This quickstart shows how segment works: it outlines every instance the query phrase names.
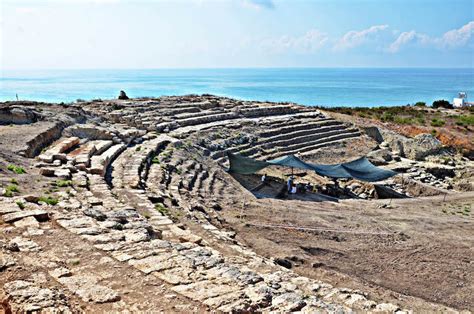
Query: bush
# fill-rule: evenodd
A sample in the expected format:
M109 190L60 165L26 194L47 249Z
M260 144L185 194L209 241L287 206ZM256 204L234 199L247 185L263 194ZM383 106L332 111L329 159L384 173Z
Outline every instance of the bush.
M417 123L419 123L421 125L425 125L426 122L424 117L419 117L416 119Z
M433 102L432 107L435 108L440 108L453 109L453 106L448 102L450 101L444 100L437 100Z
M474 115L461 115L456 118L456 124L462 126L470 126L474 125Z
M394 121L395 123L400 124L412 124L414 123L412 119L407 117L405 117L395 116Z
M414 104L414 106L419 107L426 107L426 103L424 102L418 102Z
M23 210L25 208L25 204L24 203L20 201L16 201L16 205L17 204L19 208Z
M3 196L8 197L13 197L13 193L15 192L19 192L18 186L15 184L11 184L6 187L4 192L3 195Z
M23 167L18 166L11 164L9 165L8 165L7 169L16 173L17 174L22 174L26 173L26 172Z
M390 122L394 121L394 118L393 113L389 112L384 112L381 117L381 120L384 122Z
M40 200L38 201L43 202L49 205L53 205L53 206L58 204L58 199L54 198L50 196L44 197L46 196L43 196L38 199Z
M159 212L164 216L165 216L169 214L168 208L166 208L164 204L160 203L156 203L158 204L155 204L155 209Z
M151 162L154 164L159 164L160 162L160 161L156 155L152 160Z
M72 181L70 180L59 180L55 182L55 185L58 187L65 187L72 186Z
M10 184L12 185L8 185L6 189L11 191L14 192L19 192L18 186L14 184Z
M445 125L445 121L440 119L434 118L431 122L431 126L436 127L441 127Z

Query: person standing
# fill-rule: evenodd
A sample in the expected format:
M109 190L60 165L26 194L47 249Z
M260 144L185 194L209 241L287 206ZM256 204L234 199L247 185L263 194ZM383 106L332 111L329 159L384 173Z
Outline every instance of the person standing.
M293 178L294 177L290 176L287 181L287 187L288 193L291 193L293 184Z

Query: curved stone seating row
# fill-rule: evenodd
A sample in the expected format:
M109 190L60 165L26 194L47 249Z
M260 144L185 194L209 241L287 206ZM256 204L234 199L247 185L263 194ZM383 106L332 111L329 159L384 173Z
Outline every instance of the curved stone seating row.
M126 187L135 189L142 185L146 178L151 160L159 147L164 146L171 142L174 143L178 141L177 139L164 135L160 135L155 138L144 142L137 146L131 147L116 160L113 167L114 174L112 181L113 185L119 187Z

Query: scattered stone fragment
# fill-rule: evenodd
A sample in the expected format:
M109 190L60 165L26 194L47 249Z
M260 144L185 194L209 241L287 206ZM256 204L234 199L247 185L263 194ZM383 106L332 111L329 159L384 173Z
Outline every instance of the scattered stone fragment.
M28 217L34 217L39 221L45 221L49 219L48 214L46 211L42 210L23 210L25 211L20 211L12 213L7 214L3 216L2 217L3 221L7 223L12 223L18 220Z

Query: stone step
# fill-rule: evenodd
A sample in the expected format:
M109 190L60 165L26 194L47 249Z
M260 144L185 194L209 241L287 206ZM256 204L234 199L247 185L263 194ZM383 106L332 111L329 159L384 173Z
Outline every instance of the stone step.
M239 109L239 113L246 117L260 117L277 115L290 114L295 113L301 111L299 110L300 109L290 105L275 105L271 106L265 106L254 108L243 108Z
M44 210L40 209L37 209L33 210L24 210L13 212L7 213L2 216L2 220L6 223L12 223L27 217L34 217L39 221L45 221L49 219L48 212Z
M316 142L308 146L294 150L285 150L277 152L270 154L264 154L252 156L252 158L269 160L267 159L274 159L282 156L294 154L293 155L299 154L304 155L310 155L314 151L318 150L322 148L343 143L352 138L360 137L360 133L355 132L353 133L347 133L333 136L330 138L323 139Z
M185 113L174 115L173 118L176 121L184 120L188 119L206 117L217 114L221 114L230 113L230 111L220 109L218 110L209 110L201 111L190 113Z
M117 144L112 146L100 155L95 156L91 157L91 166L89 172L93 174L98 174L104 176L107 168L113 160L123 152L126 148L126 144Z
M289 139L301 136L303 135L314 134L337 128L342 129L346 128L345 124L335 121L328 120L330 121L324 121L319 123L315 123L303 124L290 127L283 127L279 129L280 132L276 135L264 137L257 144L263 144L267 142Z
M293 146L300 143L309 144L317 140L348 132L348 129L342 126L331 126L325 127L318 129L313 130L310 132L305 132L299 131L299 135L294 134L294 137L283 139L277 140L273 140L266 141L259 145L258 147L265 149L276 147L286 147Z
M274 127L269 130L263 131L259 133L259 137L270 137L279 135L286 134L297 131L322 126L337 125L342 123L331 118L318 118L320 119L302 120L291 120L286 123L276 123Z
M224 113L208 115L203 117L193 118L184 119L180 120L177 121L180 127L191 126L195 125L204 124L217 121L228 120L235 119L239 117L238 114L231 112L227 113Z
M267 137L260 140L256 143L249 143L211 153L211 157L215 160L225 157L227 152L236 153L245 152L242 154L246 154L245 150L251 149L253 152L246 152L249 154L254 152L259 149L259 145L282 139L287 139L298 136L308 134L312 132L324 131L324 126L334 126L338 125L342 128L344 124L331 119L305 124L300 121L292 121L291 125L285 124L278 124L278 127L270 131L266 131L258 134L259 137Z
M55 143L51 146L43 153L38 156L39 160L44 162L51 163L56 159L63 160L67 157L64 153L73 147L79 144L80 140L78 137L71 137L62 139Z
M193 192L198 193L202 191L204 182L205 181L208 179L209 175L208 171L207 170L203 170L199 172L196 179L196 183L192 190Z

